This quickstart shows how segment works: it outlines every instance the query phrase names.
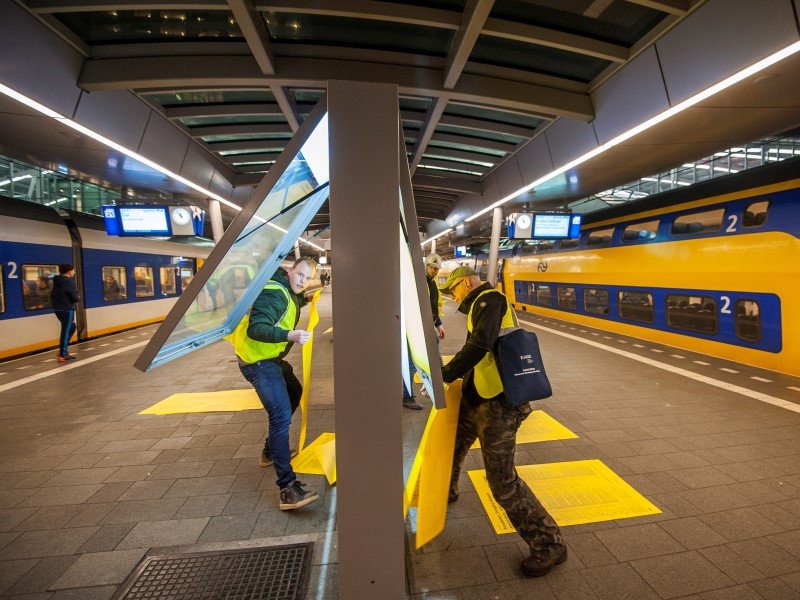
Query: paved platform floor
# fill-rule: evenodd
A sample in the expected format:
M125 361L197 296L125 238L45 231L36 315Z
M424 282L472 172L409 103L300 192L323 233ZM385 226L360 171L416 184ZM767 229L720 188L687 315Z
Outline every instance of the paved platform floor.
M800 402L800 382L793 378L529 314L520 315L539 335L555 395L536 405L578 435L577 439L518 445L518 465L599 458L664 512L660 515L568 527L564 531L571 558L542 579L525 579L517 570L525 549L516 535L496 535L465 474L460 500L450 507L446 531L424 549L407 553L408 598L450 600L675 598L692 599L800 598L800 413L750 397ZM314 540L316 544L309 598L337 598L336 490L318 476L302 476L323 498L302 511L279 512L273 471L256 464L267 425L263 411L142 417L136 413L175 392L224 390L246 386L229 346L224 341L143 375L130 366L154 328L146 328L77 345L75 364L58 367L51 352L0 364L0 597L22 600L108 599L144 554L166 546L195 551L238 545ZM329 289L321 299L309 422L309 439L333 429L332 344L323 332L331 325ZM466 319L447 303L445 319L448 334L441 351L452 355L463 343ZM429 411L405 411L406 457L411 457ZM466 469L482 468L479 451L469 453Z

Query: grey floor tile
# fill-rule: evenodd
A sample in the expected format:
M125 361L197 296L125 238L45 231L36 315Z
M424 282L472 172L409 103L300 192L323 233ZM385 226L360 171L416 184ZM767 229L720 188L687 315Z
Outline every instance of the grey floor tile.
M217 477L201 477L185 479L178 479L163 496L166 498L187 497L191 496L223 494L227 493L235 481L236 476L232 475Z
M673 553L683 551L684 547L656 524L645 524L643 525L634 525L613 530L599 531L594 534L615 557L619 561L624 562L636 559Z
M616 564L590 568L582 572L583 578L591 587L597 597L604 600L615 600L621 598L635 598L639 600L656 600L660 597L656 593L629 564Z
M740 509L702 515L697 517L702 521L730 541L735 541L760 537L781 532L782 528L751 508Z
M186 519L137 523L126 537L118 544L117 549L121 550L137 548L149 548L154 547L193 544L197 541L210 518L195 518L193 519Z
M128 575L138 563L146 551L144 548L131 550L110 552L90 553L81 555L75 563L60 577L52 584L50 589L80 588L122 583Z
M506 582L524 577L521 572L520 566L521 562L524 557L523 553L515 542L508 542L484 546L484 551L497 581Z
M117 589L116 585L104 586L59 590L54 592L49 598L49 600L110 600L114 595Z
M258 513L258 519L253 529L250 534L252 538L265 538L282 536L286 534L286 528L289 521L289 513L282 511L271 511Z
M758 538L727 544L729 548L747 562L769 577L800 571L800 560L793 555L766 538Z
M597 600L598 596L594 592L589 584L580 572L561 572L553 571L547 575L544 579L552 592L558 600Z
M581 563L587 567L593 567L616 563L618 561L614 556L603 544L597 537L595 532L579 533L573 532L571 528L565 530L565 539L568 545L570 552L570 560L575 558L581 561Z
M695 517L689 517L660 522L659 526L685 547L690 550L723 544L727 541L724 537Z
M80 504L88 500L104 486L100 485L77 485L75 486L70 486L50 487L38 489L35 493L22 502L20 506L42 506L57 505Z
M251 534L260 515L259 513L252 513L250 514L245 514L218 516L212 517L198 540L199 543L208 542L215 542L245 540L253 537Z
M753 589L765 600L800 600L800 592L791 586L781 578L775 577L752 582L747 584Z
M38 559L16 560L4 560L0 559L0 594L2 594L11 587L37 564Z
M33 507L26 507L28 508L5 509L0 511L0 532L6 532L14 529L29 517L40 509Z
M230 498L230 494L222 494L220 495L210 495L189 497L174 516L178 519L221 515Z
M675 598L734 585L733 581L696 551L686 552L632 561L631 565L652 588L663 598Z
M156 480L149 479L144 481L136 481L123 493L117 499L117 501L140 500L156 499L161 498L174 483L176 481L167 479L165 480L162 479Z
M167 520L172 519L177 512L185 502L185 498L165 499L133 501L119 502L107 516L102 519L101 524L109 524L133 522Z
M69 529L35 531L25 532L0 551L0 560L4 560L43 557L73 554L89 539L96 533L98 527L82 527Z
M51 584L72 566L79 557L75 555L50 557L39 559L33 567L25 573L24 577L19 578L16 583L7 590L8 595L15 595L41 593L47 591Z
M491 566L482 548L474 547L434 553L429 553L413 555L408 558L409 568L409 580L412 593L419 593L425 590L436 591L496 582Z

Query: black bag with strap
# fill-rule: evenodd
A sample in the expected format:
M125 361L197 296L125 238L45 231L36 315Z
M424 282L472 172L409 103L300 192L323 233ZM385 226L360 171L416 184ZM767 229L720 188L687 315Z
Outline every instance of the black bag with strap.
M494 352L496 362L504 390L505 401L509 406L518 407L532 401L543 399L552 396L552 389L545 371L537 337L535 333L528 331L517 326L502 331L496 343ZM513 320L517 323L515 314Z

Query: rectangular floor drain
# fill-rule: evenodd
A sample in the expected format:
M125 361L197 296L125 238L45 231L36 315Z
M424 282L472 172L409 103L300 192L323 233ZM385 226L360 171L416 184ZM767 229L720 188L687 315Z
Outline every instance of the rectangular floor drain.
M313 543L312 543L146 557L129 576L117 592L113 600L156 600L160 599L181 600L219 599L238 600L304 600L310 572Z

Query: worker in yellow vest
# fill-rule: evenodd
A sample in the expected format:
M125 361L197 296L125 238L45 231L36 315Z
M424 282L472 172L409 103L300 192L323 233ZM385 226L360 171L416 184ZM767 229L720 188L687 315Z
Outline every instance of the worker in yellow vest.
M262 467L274 464L280 495L279 509L292 510L309 504L318 498L317 494L303 487L292 468L289 435L292 416L300 402L302 387L289 363L284 360L294 343L302 345L310 339L309 331L296 329L302 307L306 302L304 292L315 275L316 264L312 258L299 258L289 270L280 268L264 288L253 305L248 317L244 318L231 337L242 374L254 387L268 415L269 423L268 435L259 463Z
M503 508L517 531L530 548L530 555L521 562L523 574L533 577L545 575L553 566L564 562L567 557L567 549L558 526L527 485L518 475L514 463L517 430L532 410L529 404L513 407L505 403L503 387L493 353L493 349L502 330L515 328L517 324L513 310L504 294L488 283L482 283L476 271L468 266L462 266L453 270L445 282L439 288L441 292L454 298L459 304L459 311L467 315L467 337L465 345L442 370L443 380L448 383L463 377L462 393L451 478L449 503L458 499L458 485L461 467L469 449L477 438L480 442L487 479L494 498Z

